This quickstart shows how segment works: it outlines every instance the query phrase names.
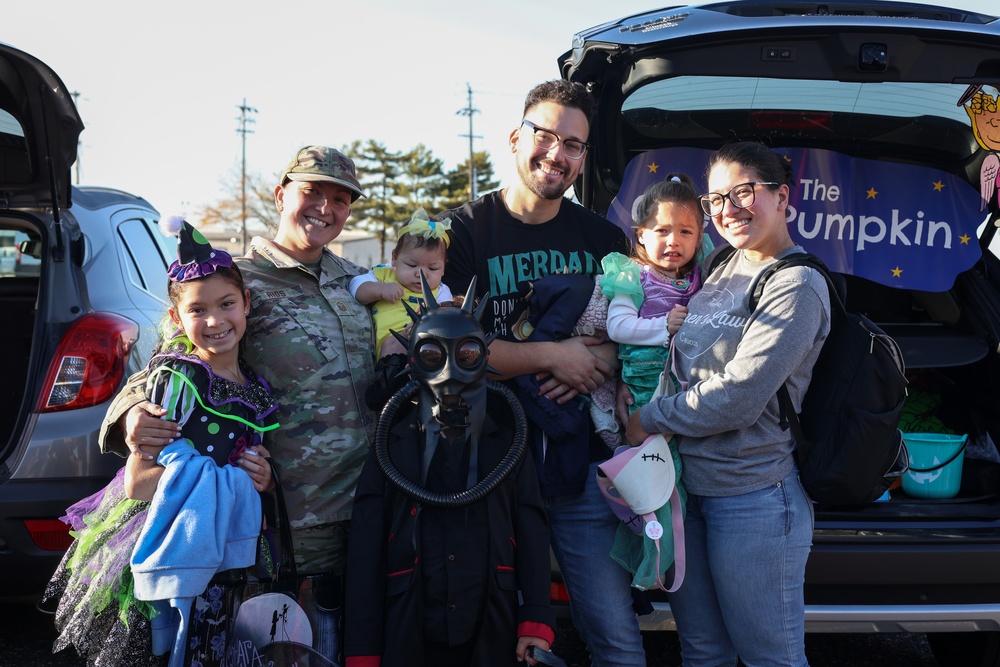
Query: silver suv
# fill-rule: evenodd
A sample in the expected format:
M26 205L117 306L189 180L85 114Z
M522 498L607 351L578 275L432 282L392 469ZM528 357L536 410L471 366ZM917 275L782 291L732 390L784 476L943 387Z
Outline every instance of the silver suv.
M123 462L100 454L96 437L108 403L127 376L146 362L155 344L157 324L165 311L166 268L175 251L157 228L158 212L143 198L113 189L71 186L70 177L82 124L67 89L53 71L33 57L0 42L0 315L0 346L4 359L0 389L0 572L4 572L0 599L36 599L70 540L66 526L58 520L67 506L101 488Z

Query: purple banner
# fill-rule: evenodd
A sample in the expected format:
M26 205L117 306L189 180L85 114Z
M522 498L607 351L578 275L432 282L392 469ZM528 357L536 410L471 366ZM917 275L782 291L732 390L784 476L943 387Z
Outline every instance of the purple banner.
M861 277L892 287L936 292L949 290L958 274L970 268L981 256L976 230L985 219L980 210L980 193L964 180L945 172L919 166L860 159L825 150L794 148L775 148L790 159L797 186L792 188L787 220L793 240L821 258L831 270ZM700 191L707 191L705 172L712 151L688 148L671 148L646 152L634 158L626 168L623 185L608 211L608 218L630 232L632 205L648 186L670 173L683 172L691 176ZM719 237L710 224L712 238L718 243Z

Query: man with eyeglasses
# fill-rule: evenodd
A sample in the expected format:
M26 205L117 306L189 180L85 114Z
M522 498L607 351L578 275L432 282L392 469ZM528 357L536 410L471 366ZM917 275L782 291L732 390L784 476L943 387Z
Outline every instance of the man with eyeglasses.
M517 182L438 216L452 218L452 237L444 281L454 290L465 291L473 275L477 276L477 297L488 299L482 325L499 336L490 346L489 364L500 371L502 380L533 373L541 382L540 395L563 405L579 394L587 395L619 370L615 345L602 343L597 338L580 336L554 342L519 341L520 327L515 327L532 282L546 275L567 272L593 276L600 271L600 260L611 251L629 252L624 233L609 221L564 197L580 173L589 145L587 141L595 105L592 97L581 84L557 80L539 84L527 94L521 122L510 134L509 145L517 167ZM596 486L596 465L611 455L590 424L588 442L575 447L552 442L540 431L530 437L550 522L552 545L569 593L574 624L587 644L594 667L645 665L645 655L630 593L630 575L609 557L618 521Z

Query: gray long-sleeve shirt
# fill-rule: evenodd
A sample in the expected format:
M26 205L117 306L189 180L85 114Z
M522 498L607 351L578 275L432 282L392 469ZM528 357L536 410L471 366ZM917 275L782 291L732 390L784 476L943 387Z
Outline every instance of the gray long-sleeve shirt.
M831 325L828 287L822 275L810 267L789 267L771 276L754 313L749 312L749 290L756 276L777 259L754 262L738 251L723 268L710 277L689 303L689 315L675 339L679 376L689 384L685 392L658 399L641 409L640 418L644 430L677 435L684 468L683 480L689 492L707 496L731 496L755 491L782 480L794 466L794 440L790 430L780 430L777 391L786 381L793 405L798 413L815 362ZM797 245L779 254L779 258L803 249Z

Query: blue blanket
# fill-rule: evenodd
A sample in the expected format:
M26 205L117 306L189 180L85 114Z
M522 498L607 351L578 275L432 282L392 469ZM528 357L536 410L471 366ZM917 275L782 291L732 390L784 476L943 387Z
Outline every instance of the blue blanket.
M262 521L261 502L247 472L229 465L219 467L212 458L200 455L187 439L180 439L164 448L157 461L166 468L159 482L131 560L135 594L138 599L151 602L159 614L153 619L153 653L159 656L172 649L170 667L182 665L194 597L205 591L211 579L217 572L251 566L255 562L256 544Z

